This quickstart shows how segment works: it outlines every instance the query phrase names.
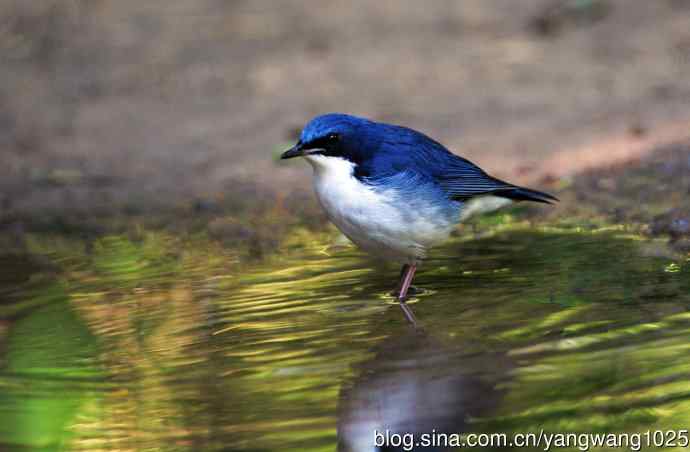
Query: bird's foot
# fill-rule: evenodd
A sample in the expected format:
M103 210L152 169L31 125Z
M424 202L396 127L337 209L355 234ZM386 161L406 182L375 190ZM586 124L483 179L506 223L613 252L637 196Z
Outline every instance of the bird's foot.
M411 297L424 293L424 289L416 287L417 286L410 286L407 291L407 295L403 301ZM400 293L400 289L396 289L389 294L394 297L399 298Z

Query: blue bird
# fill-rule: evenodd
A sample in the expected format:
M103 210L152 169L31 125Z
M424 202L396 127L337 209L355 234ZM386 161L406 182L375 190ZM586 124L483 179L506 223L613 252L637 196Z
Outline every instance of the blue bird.
M473 214L495 209L516 201L532 201L550 203L558 199L549 194L511 184L493 177L471 162L452 153L438 142L412 129L339 113L329 113L314 118L305 126L297 143L281 155L282 159L304 157L313 167L315 192L329 219L356 245L377 257L403 264L397 295L400 302L405 300L417 267L430 248L446 239L459 222Z

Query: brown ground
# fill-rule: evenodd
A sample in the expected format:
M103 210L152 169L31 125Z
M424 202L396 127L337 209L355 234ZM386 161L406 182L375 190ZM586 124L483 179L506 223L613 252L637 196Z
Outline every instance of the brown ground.
M293 139L294 131L314 114L339 110L404 124L425 131L495 174L544 187L587 168L631 158L690 135L690 0L565 0L355 1L336 4L314 0L263 1L177 0L134 1L8 0L0 5L0 144L0 224L28 223L77 215L75 222L100 215L146 214L160 207L196 206L196 210L182 210L184 215L215 208L231 212L307 187L307 165L277 165L274 154ZM291 201L293 209L313 202L299 196ZM230 225L230 231L245 231L261 225Z
M690 139L658 147L642 159L621 164L600 167L580 174L561 192L562 202L560 208L538 213L555 220L559 217L592 218L602 218L605 222L624 224L652 236L663 236L669 238L672 249L690 257L690 173Z

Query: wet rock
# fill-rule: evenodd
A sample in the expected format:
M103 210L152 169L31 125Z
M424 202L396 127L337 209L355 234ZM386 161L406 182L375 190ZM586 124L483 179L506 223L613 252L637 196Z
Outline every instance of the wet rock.
M679 209L673 209L665 213L654 218L650 230L653 235L668 235L674 240L687 236L690 236L690 212Z

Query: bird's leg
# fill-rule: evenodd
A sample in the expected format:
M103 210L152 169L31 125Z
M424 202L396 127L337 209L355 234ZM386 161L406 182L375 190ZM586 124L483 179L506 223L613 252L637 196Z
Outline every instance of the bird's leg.
M409 289L416 270L416 265L412 264L406 264L403 268L403 274L400 285L400 289L398 295L398 299L401 303L405 301L407 297L407 293Z
M397 297L401 292L405 276L409 268L409 264L404 264L401 269L398 283L396 289L392 294L393 295Z

